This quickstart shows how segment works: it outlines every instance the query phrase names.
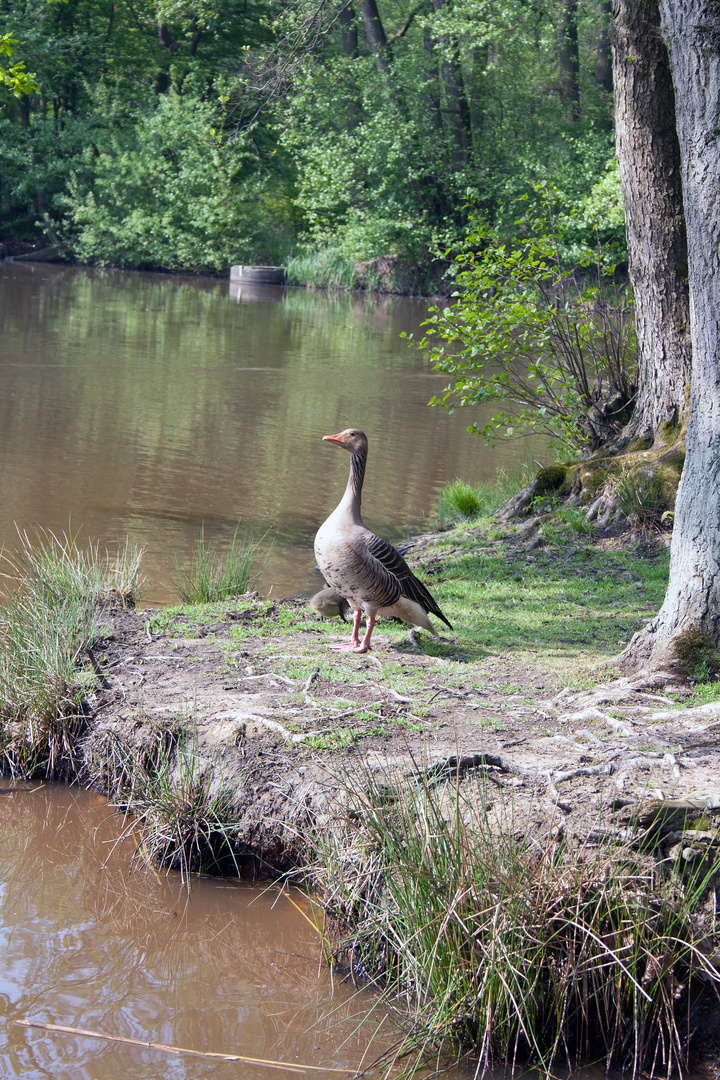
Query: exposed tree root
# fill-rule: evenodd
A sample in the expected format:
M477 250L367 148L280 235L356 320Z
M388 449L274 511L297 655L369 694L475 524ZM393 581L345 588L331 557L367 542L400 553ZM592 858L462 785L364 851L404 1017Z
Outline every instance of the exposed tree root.
M532 515L531 524L539 524L551 506L553 512L561 508L577 507L596 528L601 530L624 521L641 526L659 524L664 515L672 515L679 480L685 458L684 431L667 427L663 438L656 437L654 442L644 439L636 441L619 454L599 453L580 461L561 463L541 469L532 481L505 504L496 514L497 521L508 522Z

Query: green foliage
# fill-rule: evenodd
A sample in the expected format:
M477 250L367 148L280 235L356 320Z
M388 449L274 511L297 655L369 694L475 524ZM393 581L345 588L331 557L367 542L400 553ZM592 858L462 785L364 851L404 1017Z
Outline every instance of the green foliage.
M512 236L481 220L468 235L455 261L456 289L452 306L431 308L426 333L417 346L432 358L435 368L452 376L442 398L434 398L430 404L453 408L497 401L504 406L482 429L473 423L467 430L480 432L487 441L539 431L549 435L557 445L573 448L595 447L621 426L632 397L635 366L635 338L631 323L631 297L617 288L609 296L596 267L596 284L587 284L590 267L567 270L560 259L561 235L531 209L523 220L514 223Z
M256 582L262 570L255 568L256 557L265 536L256 542L241 540L237 526L229 548L226 553L219 553L212 544L206 541L203 527L197 545L193 564L186 570L176 563L176 576L174 584L183 603L194 604L208 603L243 594Z
M598 242L611 254L612 261L622 261L627 259L624 207L622 196L617 158L613 155L607 165L605 173L595 183L588 194L581 197L571 211L561 219L566 232L564 247L565 258L582 259L587 251Z
M77 259L102 265L150 266L171 269L225 269L233 262L246 262L261 244L264 195L255 175L256 156L250 133L231 146L215 132L216 111L208 102L171 92L161 97L152 111L138 116L134 128L119 137L109 132L108 146L92 162L92 186L85 185L77 174L69 182L67 239Z
M5 63L14 57L17 40L9 33L0 34L0 87L5 87L16 97L34 92L39 92L39 88L34 75L26 70L24 61L18 60L11 64Z
M16 78L15 91L0 94L0 224L6 234L41 229L50 239L65 238L76 257L104 264L221 270L234 261L279 263L295 252L311 260L295 264L299 280L324 280L312 260L326 249L347 264L391 255L424 265L432 252L456 243L466 228L468 196L495 223L500 205L515 207L540 184L554 184L567 236L564 253L573 257L599 233L604 241L624 242L607 166L612 150L610 95L597 84L595 66L608 18L593 0L579 0L577 11L580 112L569 115L558 81L560 0L544 0L542 16L524 0L452 0L419 8L408 0L381 0L380 15L388 44L370 43L357 7L338 8L304 0L278 5L269 0L138 0L132 5L101 5L95 0L5 0L6 50L21 40L23 60L9 68L0 57L0 83ZM36 74L20 99L21 62Z

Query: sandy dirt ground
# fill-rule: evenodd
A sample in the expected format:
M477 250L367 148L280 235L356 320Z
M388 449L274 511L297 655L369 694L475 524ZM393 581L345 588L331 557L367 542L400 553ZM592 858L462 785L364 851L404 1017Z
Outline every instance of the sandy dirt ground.
M371 654L334 653L327 645L350 635L339 621L321 623L302 600L273 601L256 595L227 602L217 615L158 617L158 611L122 609L114 614L112 633L95 650L96 669L102 677L83 750L87 775L110 795L119 788L123 755L171 754L179 738L192 739L203 766L229 791L240 828L240 852L254 866L284 871L303 862L307 828L339 812L345 787L366 783L368 772L393 783L426 774L435 782L459 775L462 783L487 780L487 812L500 829L511 819L532 831L557 830L593 842L656 822L670 840L682 840L682 829L697 820L708 835L720 820L720 702L693 709L682 709L683 685L668 674L637 680L615 680L581 692L564 688L562 675L547 673L507 654L472 658L452 650L452 633L445 634L445 656L430 655L401 628L379 622Z

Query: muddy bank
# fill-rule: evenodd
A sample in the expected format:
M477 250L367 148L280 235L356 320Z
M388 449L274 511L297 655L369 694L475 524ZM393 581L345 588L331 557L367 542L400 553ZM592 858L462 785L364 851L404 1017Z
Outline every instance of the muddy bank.
M317 619L304 598L277 601L252 593L218 604L178 609L108 608L104 627L80 645L84 710L52 715L44 734L16 719L6 724L3 753L29 770L60 773L102 790L126 816L124 830L148 858L186 874L200 870L256 878L288 873L317 887L328 927L327 949L356 977L406 1001L413 1017L397 1053L465 1049L483 1067L539 1054L544 1066L566 1053L575 1062L604 1058L607 1067L656 1071L655 1047L664 1046L663 1073L687 1065L691 1040L713 1056L717 1014L708 1003L720 978L717 922L720 708L715 685L678 669L631 680L619 678L610 661L616 648L659 604L668 567L664 537L607 530L580 536L560 520L546 522L540 538L517 526L461 525L446 533L416 538L405 550L455 624L436 639L391 622L378 623L370 654L335 653L327 646L349 636L349 625ZM501 1003L493 989L520 981ZM445 982L424 985L425 972Z
M609 679L587 669L583 691L576 671L569 689L563 668L535 665L515 650L467 650L448 632L435 642L420 634L416 646L404 627L381 621L370 655L337 654L326 646L350 633L338 620L319 621L303 599L272 601L254 594L223 604L181 612L124 608L114 612L108 634L92 651L99 682L71 769L113 798L131 802L133 762L153 770L161 758L173 766L179 741L191 742L200 774L228 795L236 828L234 844L238 857L254 871L284 872L307 864L307 831L343 813L348 778L356 786L367 773L400 779L459 774L460 783L488 778L487 814L492 827L503 829L510 805L516 827L544 832L555 830L593 843L652 826L662 847L682 842L682 830L701 819L703 837L694 834L705 851L720 820L720 701L690 708L692 691L675 672L640 681ZM452 556L431 538L418 543L415 559L431 570Z

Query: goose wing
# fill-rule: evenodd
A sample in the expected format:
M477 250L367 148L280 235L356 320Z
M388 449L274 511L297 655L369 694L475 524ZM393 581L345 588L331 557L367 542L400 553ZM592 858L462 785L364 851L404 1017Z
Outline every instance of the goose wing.
M384 568L397 579L400 586L401 594L415 601L427 612L433 614L439 618L451 629L453 628L426 587L413 573L401 553L390 543L367 529L367 549L370 554L381 563Z

